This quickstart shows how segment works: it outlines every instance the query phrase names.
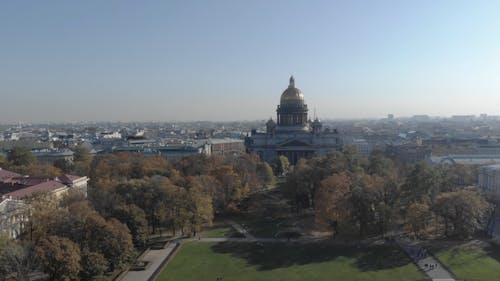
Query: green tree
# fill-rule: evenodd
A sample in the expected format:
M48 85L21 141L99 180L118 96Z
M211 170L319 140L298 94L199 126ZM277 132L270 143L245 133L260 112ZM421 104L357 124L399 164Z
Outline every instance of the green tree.
M74 153L73 158L73 163L72 167L74 171L72 171L76 174L81 175L87 175L91 172L90 171L92 160L92 156L89 149L81 145L76 147L73 150Z
M90 153L90 151L87 147L83 146L79 145L81 146L76 146L73 150L74 155L73 156L75 162L90 162L92 157Z
M49 275L49 279L57 281L60 280L62 281L79 280L78 275L81 268L80 263L80 249L75 243L68 239L55 236L50 236L41 240L40 240L35 248L35 252L39 258L43 271Z
M300 159L294 167L293 171L287 175L286 182L282 186L282 191L285 197L289 199L293 210L299 213L302 209L309 208L311 204L311 201L310 197L313 184L311 178L311 173L313 169L310 165L306 159Z
M359 236L362 237L367 233L369 223L373 217L373 206L369 195L363 186L355 186L352 190L351 202L352 206L352 217L354 221L358 227L359 232Z
M368 165L366 169L367 173L372 175L387 176L391 176L397 171L393 170L395 169L394 164L391 159L385 157L380 153L374 153L369 156L368 161Z
M12 165L17 166L28 166L35 163L37 161L31 152L31 151L32 150L25 146L14 146L11 150L8 155L8 160Z
M443 179L437 171L426 164L422 162L416 164L407 177L405 182L402 188L404 195L409 203L416 202L430 202L436 194L440 192L443 183Z

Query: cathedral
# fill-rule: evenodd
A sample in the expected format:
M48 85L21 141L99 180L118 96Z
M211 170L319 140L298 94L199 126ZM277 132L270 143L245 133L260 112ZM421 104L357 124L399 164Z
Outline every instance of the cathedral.
M277 111L276 122L272 119L268 120L266 124L266 132L259 132L252 130L251 136L247 137L245 142L249 153L256 154L260 156L262 160L269 161L282 155L288 158L291 164L295 164L300 158L304 158L325 155L331 151L339 150L341 146L341 141L339 135L336 130L323 129L320 120L316 117L312 122L308 117L308 108L301 90L295 87L295 81L292 75L288 88L282 93L280 103L277 107Z

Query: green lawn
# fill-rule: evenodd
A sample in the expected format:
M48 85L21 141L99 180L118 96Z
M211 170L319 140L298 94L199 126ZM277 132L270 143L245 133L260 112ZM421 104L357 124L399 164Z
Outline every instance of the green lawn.
M471 281L479 280L484 281L495 281L500 280L500 249L490 245L482 246L475 244L468 243L459 245L437 252L436 257L445 265L460 279Z
M387 281L424 280L425 276L417 269L399 249L388 246L380 246L361 249L314 243L304 244L289 243L285 244L271 243L260 246L254 243L198 243L194 242L183 245L179 252L169 264L157 280L164 281L190 281L211 280L216 281L218 276L222 276L224 281L267 281L288 281L309 280L324 281L346 280Z

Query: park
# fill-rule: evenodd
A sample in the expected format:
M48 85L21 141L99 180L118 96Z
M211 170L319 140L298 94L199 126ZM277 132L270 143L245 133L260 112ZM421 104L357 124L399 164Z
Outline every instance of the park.
M250 212L245 215L236 216L235 220L243 225L231 220L218 223L202 232L199 237L185 240L173 256L157 279L161 281L182 280L318 280L430 280L429 276L443 274L438 267L432 269L423 263L428 257L420 257L420 260L412 260L411 252L405 252L404 246L391 239L377 237L361 240L346 235L336 239L329 237L315 236L303 231L311 226L310 215L304 213L300 215L290 216L286 203L277 191L272 189L264 193L252 195L253 200L247 202ZM454 280L496 280L500 273L500 265L497 246L487 242L447 242L430 240L422 243L417 247L425 247L428 256L436 259L443 271L447 269ZM284 233L282 229L293 229L306 235L291 237L275 235ZM262 215L261 210L271 210L275 217ZM248 231L247 235L238 231L240 227ZM220 239L220 242L211 242L215 239Z

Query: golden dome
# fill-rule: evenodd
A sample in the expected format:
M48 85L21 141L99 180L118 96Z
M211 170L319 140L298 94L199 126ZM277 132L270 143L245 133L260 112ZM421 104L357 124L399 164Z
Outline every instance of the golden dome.
M295 87L295 82L293 76L291 76L290 79L290 83L287 89L282 93L280 101L281 106L303 106L304 102L304 97L300 89L296 88Z

